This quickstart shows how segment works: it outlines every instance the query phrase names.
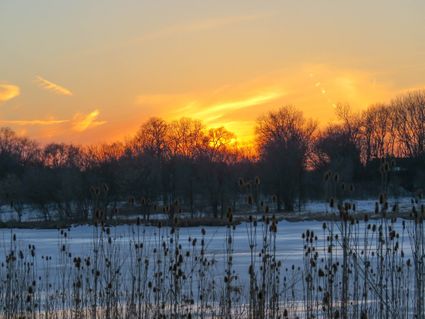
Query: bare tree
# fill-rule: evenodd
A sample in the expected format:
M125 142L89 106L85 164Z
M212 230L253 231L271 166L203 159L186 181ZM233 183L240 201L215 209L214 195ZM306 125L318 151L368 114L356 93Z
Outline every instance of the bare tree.
M219 162L230 161L233 157L234 159L235 151L232 147L232 145L236 140L236 135L223 127L217 128L212 128L208 130L208 134L207 136L208 140L207 149L208 156L211 161L217 161Z
M80 149L80 168L83 170L88 170L93 169L102 165L109 164L117 162L124 156L126 148L123 143L119 142L115 142L110 144L96 144L85 146Z
M310 151L312 138L317 126L314 122L306 120L301 112L290 106L286 106L259 118L256 129L256 136L260 160L263 164L263 171L265 172L266 178L272 186L272 190L277 196L279 209L282 200L286 210L294 210L294 201L296 197L302 198L302 181L304 172L306 168L307 158Z
M168 150L167 139L168 134L169 126L164 120L156 117L153 117L143 124L140 128L136 134L132 143L132 147L135 152L138 153L148 154L153 156L158 159L163 158L167 155Z
M413 91L398 97L391 102L395 113L395 129L400 150L400 155L415 158L422 156L425 151L425 91Z
M195 158L201 154L208 142L208 137L206 136L205 129L201 121L188 118L181 118L180 120L174 121L170 124L170 128L168 137L168 141L170 150L172 156L180 156L188 158Z
M81 167L81 153L80 148L71 144L70 145L62 143L60 144L52 143L45 146L42 156L43 161L46 166L54 168L65 167Z
M395 125L395 121L393 109L386 105L380 104L370 106L366 111L362 112L362 158L366 163L373 159L379 159L395 155L395 142L396 136L394 131Z
M227 208L226 205L229 205L229 200L232 194L231 184L232 185L231 173L229 167L230 164L235 162L236 158L236 153L234 147L233 148L237 136L223 127L209 129L207 135L208 141L204 151L204 155L201 161L197 161L202 172L203 180L208 196L212 211L214 217L218 217L218 212L220 207L220 212L221 218L224 218L224 213Z
M358 140L353 137L347 126L340 124L335 124L327 127L324 131L320 133L315 143L314 151L316 155L315 168L320 171L331 170L337 172L347 181L351 181L361 166L360 148Z

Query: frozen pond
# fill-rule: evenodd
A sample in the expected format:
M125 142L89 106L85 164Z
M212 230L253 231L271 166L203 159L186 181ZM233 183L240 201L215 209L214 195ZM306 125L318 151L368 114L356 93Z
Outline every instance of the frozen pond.
M387 302L385 309L392 313L410 315L414 308L414 273L412 252L413 236L422 230L412 221L400 220L375 220L346 223L346 233L342 228L342 222L326 223L314 221L290 222L278 221L276 233L271 232L271 223L243 223L234 227L201 227L181 228L174 231L170 228L138 225L124 225L107 228L88 226L77 226L64 230L42 229L0 229L1 286L0 303L16 310L29 305L10 302L11 291L21 291L23 299L37 295L40 302L31 304L37 311L73 309L87 313L95 299L101 310L112 305L126 311L129 303L139 297L139 317L143 307L146 311L188 313L208 312L210 317L219 316L225 298L232 298L232 311L247 312L251 289L264 289L267 298L285 306L295 317L309 311L319 317L325 317L324 289L332 290L334 302L338 304L344 290L348 291L346 298L357 301L351 303L349 312L355 317L364 308L372 317L381 311L376 300L385 292L386 299L398 302ZM348 285L343 290L342 279L343 250L342 237L347 238ZM266 311L277 311L271 302ZM364 290L371 296L363 301ZM227 284L230 275L232 284ZM248 271L253 264L253 272Z
M12 234L16 235L18 246L25 248L30 244L35 245L37 258L40 262L42 256L51 256L53 261L51 266L55 266L55 261L60 248L60 231L53 229L0 229L0 246L3 251L9 247ZM318 233L322 232L322 223L313 221L297 222L280 221L278 225L278 231L276 245L278 255L285 265L300 264L303 256L303 243L301 235L307 228ZM201 238L201 228L205 229L206 248L207 254L215 256L218 260L223 259L227 227L189 227L179 229L180 243L185 251L191 248L188 238ZM92 249L95 229L91 226L75 226L68 231L68 240L69 250L73 256L86 256ZM234 265L238 271L246 272L249 261L249 247L247 241L247 223L237 225L233 235L234 255ZM126 251L131 244L137 239L137 226L122 225L111 228L111 236L115 239L115 243L123 247L122 251ZM152 248L157 240L159 231L157 227L140 226L139 230L141 239L145 246ZM169 228L163 227L160 231L164 236L169 232ZM258 235L260 235L262 225L258 224ZM220 273L224 268L217 267L217 272ZM131 257L123 254L122 258L126 259Z
M313 231L318 238L317 247L319 254L324 248L324 242L326 235L323 229L323 222L313 221L292 222L279 221L276 239L276 255L283 265L283 269L287 267L301 267L303 263L304 249L304 242L301 236L306 230ZM52 229L0 229L0 245L4 256L6 251L10 246L12 234L16 235L16 240L18 247L23 250L30 245L35 245L37 267L43 268L42 256L50 256L53 260L48 264L52 269L60 267L60 262L58 256L63 240L59 230ZM122 225L110 228L110 233L115 245L119 247L119 257L124 265L132 258L129 254L130 246L137 242L142 242L147 254L151 254L153 247L158 246L159 238L163 241L169 236L170 229L166 227L160 228L149 226ZM192 244L189 239L198 239L198 247L201 236L201 229L205 229L205 246L207 255L217 261L214 271L216 275L223 276L225 267L224 260L227 227L188 227L179 229L179 242L184 252L192 250ZM83 258L92 254L93 246L93 239L100 230L91 226L76 226L67 230L67 249L73 257L78 256ZM248 241L248 222L236 226L232 234L233 240L233 266L236 272L244 279L250 262L250 251ZM399 221L395 228L400 234L400 242L403 246L406 259L411 256L410 241L407 230L403 231ZM257 251L261 248L262 232L263 224L259 223L257 229ZM362 222L358 227L359 231L358 244L363 242L364 226ZM334 231L338 233L337 223ZM371 225L377 221L370 221ZM335 241L336 246L341 243Z

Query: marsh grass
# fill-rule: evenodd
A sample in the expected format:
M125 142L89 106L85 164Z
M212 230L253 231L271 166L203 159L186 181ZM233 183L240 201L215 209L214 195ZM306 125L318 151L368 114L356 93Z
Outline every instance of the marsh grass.
M280 229L274 213L269 207L274 201L257 198L249 192L257 187L247 189L246 194L247 205L252 205L258 213L251 215L246 223L236 226L232 209L228 209L225 222L226 228L222 260L208 249L212 235L200 227L198 236L182 237L179 202L175 201L164 207L169 217L166 228L161 222L148 234L142 219L129 226L129 240L123 241L106 222L109 215L104 211L106 187L93 189L95 214L90 246L81 255L73 255L70 246L71 229L58 229L57 251L48 256L39 256L35 242L23 247L12 230L2 252L0 272L0 318L181 318L373 318L424 318L424 223L425 211L421 193L412 198L411 218L404 220L394 217L398 209L397 204L388 201L388 177L391 167L384 161L382 168L382 188L374 211L381 217L372 221L367 214L358 219L355 200L350 197L354 187L343 182L337 173L328 172L325 176L328 214L334 216L333 221L324 222L320 231L308 229L299 235L304 247L302 261L299 265L286 263L276 243L284 229ZM237 251L235 244L235 231L239 226L245 229L249 260L244 273L238 272L235 262ZM260 185L256 179L253 185Z

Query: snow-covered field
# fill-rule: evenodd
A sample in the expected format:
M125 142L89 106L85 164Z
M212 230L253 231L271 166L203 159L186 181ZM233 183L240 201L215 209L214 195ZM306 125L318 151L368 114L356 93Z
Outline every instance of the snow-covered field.
M324 235L322 227L323 223L315 221L290 222L285 221L279 221L276 239L277 258L283 263L283 268L295 266L300 268L303 264L304 244L301 234L307 230L313 231L319 238L317 245L318 249L323 249ZM12 234L16 235L18 246L24 249L30 245L35 245L37 266L41 269L43 265L40 259L44 256L52 256L52 261L49 266L53 269L61 267L58 256L61 246L60 231L53 229L0 229L0 251L4 252L10 247ZM233 265L236 272L240 275L243 284L247 284L247 272L250 261L250 253L247 238L248 223L242 223L235 228L233 235ZM217 261L214 271L215 276L223 276L225 268L224 254L225 256L226 227L203 227L206 232L206 253ZM71 254L83 258L92 254L95 226L77 226L69 229L67 240ZM114 239L114 244L120 247L120 257L124 265L132 257L124 252L130 251L130 245L137 241L137 225L119 225L111 228L111 234ZM147 251L152 250L158 241L158 228L153 226L139 226L142 240ZM183 251L191 250L191 243L188 239L201 238L201 227L189 227L179 229L180 242ZM400 241L405 245L405 259L410 258L411 254L408 233L401 230L401 223L397 223L395 228L401 235ZM161 231L163 239L167 238L169 228L163 227ZM261 248L261 230L258 231L257 245ZM364 232L364 227L360 226L360 234ZM260 222L259 229L264 226ZM359 242L364 239L360 235Z
M355 200L351 201L356 204L356 211L360 213L372 213L375 209L375 205L377 201L377 197L373 199L367 199ZM319 213L326 212L328 208L328 203L324 202L314 201L308 201L302 209L303 212L310 213ZM398 204L399 211L404 212L410 211L412 207L412 202L411 204L412 199L409 197L402 197L398 198L390 198L388 201L390 205Z
M413 267L412 248L413 231L418 225L414 221L392 220L346 222L346 233L341 229L342 221L324 223L311 220L295 222L278 221L276 233L270 233L272 223L244 222L234 227L189 227L177 229L140 225L123 225L103 228L99 226L76 226L65 230L43 229L0 229L0 303L13 311L25 312L26 307L42 314L47 309L54 311L66 310L87 312L97 297L101 309L113 304L125 311L139 291L140 304L150 311L160 311L162 303L170 311L173 304L178 305L178 313L208 311L210 316L221 317L220 310L229 295L232 299L232 310L246 312L250 299L252 278L249 270L253 260L254 285L263 286L267 298L277 297L279 303L288 308L294 317L304 317L304 311L313 311L318 319L325 316L324 288L333 293L333 299L336 304L340 302L343 291L347 291L347 298L351 300L350 313L359 313L362 306L372 317L380 311L378 299L384 292L389 300L399 300L386 303L389 312L410 317L414 308L414 289L415 271ZM349 243L347 261L349 265L348 286L342 286L342 237L344 233ZM20 300L34 296L40 303L13 302L13 291L19 291ZM370 297L363 301L363 291L369 291ZM230 273L233 278L230 287L226 286ZM333 269L328 278L326 269ZM327 251L332 246L331 258ZM156 287L160 287L161 294L157 293ZM276 309L269 305L268 311ZM255 253L251 254L250 243ZM232 252L228 250L231 241ZM231 262L231 272L227 272Z
M52 256L53 261L57 260L57 256L59 249L59 231L55 229L0 229L0 246L1 252L11 244L11 234L15 234L20 247L26 247L30 244L35 245L38 258L42 256ZM319 233L323 224L314 221L294 223L282 221L278 225L279 231L276 243L279 256L286 265L298 264L302 261L303 249L303 243L300 234L307 229L314 230ZM77 226L70 228L68 239L69 249L73 256L84 256L92 250L94 226ZM249 257L249 248L247 244L247 224L237 225L233 238L234 248L234 265L242 273L246 273ZM223 259L226 227L203 227L206 232L206 239L207 253L219 259ZM120 225L111 228L111 235L117 239L115 243L123 247L123 251L134 243L135 239L137 226ZM184 250L189 249L191 245L187 238L201 238L201 228L196 227L180 228L180 242ZM143 235L143 240L145 247L153 247L157 238L158 228L151 226L141 226ZM224 266L217 266L217 274L224 273ZM169 228L161 228L162 233L166 233ZM53 262L50 266L60 266ZM124 260L131 257L123 255Z

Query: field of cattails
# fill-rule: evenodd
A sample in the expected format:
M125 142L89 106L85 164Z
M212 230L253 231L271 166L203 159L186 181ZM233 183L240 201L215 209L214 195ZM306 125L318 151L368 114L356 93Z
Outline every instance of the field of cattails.
M227 210L226 227L181 228L178 214L173 214L169 225L145 226L139 220L136 224L111 227L101 220L94 225L55 230L2 230L0 237L0 318L361 318L425 318L425 242L424 225L425 209L421 197L412 198L410 218L397 218L397 202L387 198L385 174L383 174L382 191L370 214L356 215L356 202L348 198L353 186L341 184L337 174L328 173L325 177L327 197L326 212L329 222L303 221L291 223L279 219L279 215L265 203L258 203L259 213L251 215L246 223L236 224L231 210ZM257 201L249 195L248 201L254 205Z

